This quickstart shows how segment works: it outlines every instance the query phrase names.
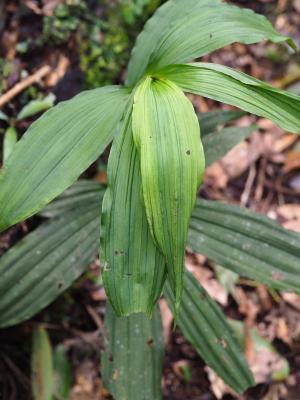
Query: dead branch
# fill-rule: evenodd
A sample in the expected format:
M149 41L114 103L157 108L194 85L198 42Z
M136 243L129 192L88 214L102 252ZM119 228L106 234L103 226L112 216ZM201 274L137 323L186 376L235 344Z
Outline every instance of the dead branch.
M2 107L11 100L17 95L25 89L31 85L38 82L51 71L51 67L49 65L45 65L31 75L28 76L16 84L9 90L1 96L0 97L0 107Z

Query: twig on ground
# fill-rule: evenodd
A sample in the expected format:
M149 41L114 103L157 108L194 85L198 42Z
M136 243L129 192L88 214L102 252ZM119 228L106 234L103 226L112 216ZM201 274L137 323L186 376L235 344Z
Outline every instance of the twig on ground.
M0 107L2 107L11 100L17 95L25 89L31 85L38 82L44 77L51 71L51 67L49 65L45 65L39 69L34 73L33 74L28 76L19 82L15 85L9 90L1 96L0 97Z

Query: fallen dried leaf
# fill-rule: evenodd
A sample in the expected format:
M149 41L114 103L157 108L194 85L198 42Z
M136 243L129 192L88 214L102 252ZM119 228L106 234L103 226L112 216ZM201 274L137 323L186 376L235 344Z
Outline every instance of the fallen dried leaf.
M296 204L285 204L277 208L277 213L279 217L283 219L282 225L287 229L294 230L292 231L300 232L300 205Z
M212 298L225 307L228 303L228 292L224 288L217 280L214 275L213 271L209 269L191 262L187 258L186 263L186 268L192 273Z
M286 160L284 165L283 172L287 173L296 169L300 169L300 151L291 151L287 156Z

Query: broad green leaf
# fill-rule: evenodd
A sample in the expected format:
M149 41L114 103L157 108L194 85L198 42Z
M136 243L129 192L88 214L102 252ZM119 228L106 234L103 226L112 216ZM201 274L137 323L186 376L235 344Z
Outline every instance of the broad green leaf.
M44 327L41 325L34 330L33 335L33 341L31 361L32 374L31 379L32 388L33 396L34 400L52 400L53 386L53 370L52 349L47 332Z
M113 138L116 126L122 116L125 105L128 98L127 91L113 86L84 92L70 100L59 104L48 111L31 126L15 147L0 175L0 231L32 215L40 210L48 203L74 182L81 173L97 158Z
M289 376L290 372L290 368L287 359L283 357L279 354L274 346L267 340L261 336L257 330L253 328L254 329L250 329L250 336L252 343L254 352L257 354L263 353L267 358L269 353L276 356L276 364L270 368L270 376L273 380L277 381L281 381L285 379ZM241 346L244 348L246 347L245 327L243 322L231 319L227 319L228 322L231 328L234 332Z
M3 148L3 163L6 163L8 158L12 152L15 145L16 145L17 141L17 132L14 127L9 127L6 131L4 135Z
M52 107L54 104L55 99L55 95L51 93L43 99L39 100L33 100L31 101L23 107L17 116L17 120L19 121L23 119L25 119L45 110Z
M257 129L255 125L252 125L248 127L231 127L225 128L219 132L210 133L204 136L202 140L205 156L206 166L210 165L221 158L230 150L236 145L242 141L246 138Z
M55 400L68 400L71 387L72 383L72 372L70 363L67 357L66 351L63 344L59 344L54 348L53 353L54 383L54 387L53 391Z
M276 89L264 82L260 81L245 74L224 66L210 63L195 63L191 64L176 65L165 68L158 74L169 79L175 83L185 91L190 92L238 107L253 114L270 119L282 128L291 132L300 133L300 97L292 93Z
M156 305L153 313L153 317L149 320L144 313L134 314L128 317L116 317L111 306L107 304L105 323L106 330L105 351L102 357L102 376L104 385L114 397L115 400L158 400L162 399L161 390L162 366L164 353L164 346L161 317L158 305Z
M115 311L118 316L128 315L134 312L144 312L151 316L154 305L161 293L163 284L165 280L165 261L161 253L153 243L144 208L141 190L141 180L138 154L133 142L131 123L131 106L124 119L119 126L119 131L113 142L108 165L108 187L103 200L101 223L101 244L100 255L102 276L106 293Z
M202 254L223 266L242 276L248 277L280 290L291 290L300 293L300 235L282 228L274 221L266 217L235 206L227 205L219 202L198 200L191 219L188 243L193 250Z
M188 245L192 247L194 251L204 254L221 265L239 274L267 284L273 288L295 291L300 293L300 235L282 228L274 221L264 216L239 207L212 201L198 200L194 209L190 225Z
M275 43L286 41L294 50L296 46L292 40L276 31L265 17L254 13L252 10L244 9L223 3L219 0L171 0L162 5L148 21L137 39L128 68L127 84L131 86L137 83L147 70L151 72L170 64L188 62L193 60L231 43L238 42L249 44L259 42L266 39Z
M243 111L219 110L217 111L213 111L199 114L198 116L201 132L202 137L210 133L217 131L219 127L229 122L233 121L247 114Z
M45 217L52 218L70 210L76 210L94 205L98 206L100 212L101 207L99 204L99 199L103 197L104 189L100 184L95 181L87 180L82 179L77 181L69 188L45 207L39 214Z
M155 242L166 258L167 269L175 292L176 305L178 309L181 296L184 265L184 252L189 221L203 173L204 167L204 155L200 137L200 130L198 121L191 103L177 87L170 82L147 79L140 85L135 95L133 114L133 135L140 157L143 196L148 222Z
M254 384L253 378L243 354L233 333L222 312L217 305L200 285L190 272L186 272L184 278L184 289L181 308L178 319L178 324L183 334L197 351L207 364L210 367L230 386L239 393L243 393L246 389ZM167 283L164 292L170 307L174 311L174 297L169 283Z
M11 326L31 317L48 305L76 280L83 272L96 255L99 243L99 204L101 197L100 193L98 204L88 205L83 209L68 212L57 218L43 224L6 252L0 259L0 327Z
M63 215L44 224L4 254L0 260L0 326L10 326L29 318L50 303L82 273L95 254L99 235L98 221L101 196L101 186L95 183L95 196L99 196L98 201L86 202L86 207L80 206L78 211L68 212L67 206L61 210ZM283 229L275 222L261 215L242 209L217 202L199 200L194 210L190 226L188 243L194 250L205 255L225 267L239 274L262 282L274 288L300 292L300 235ZM64 283L60 288L54 283ZM69 202L70 211L75 207ZM88 215L84 218L84 207ZM78 204L76 197L74 197L74 204Z

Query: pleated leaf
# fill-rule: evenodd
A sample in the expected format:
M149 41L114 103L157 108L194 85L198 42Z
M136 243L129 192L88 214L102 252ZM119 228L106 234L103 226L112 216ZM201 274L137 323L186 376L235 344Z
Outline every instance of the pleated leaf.
M193 63L195 64L176 65L168 67L163 70L159 74L171 80L179 86L185 91L193 93L235 106L249 112L269 119L285 130L296 133L300 133L300 97L292 93L276 89L264 82L260 81L245 74L224 66L210 63Z
M141 167L141 172L143 195L148 222L155 242L166 258L167 268L175 293L177 309L181 298L184 263L184 252L189 221L203 173L204 167L204 155L200 137L200 130L198 121L191 103L175 85L166 81L159 81L146 78L135 93L133 116L133 130L134 140L139 152Z
M236 145L248 137L252 133L258 128L254 125L247 127L231 127L225 128L219 132L210 133L204 136L202 140L205 156L206 166L210 165L221 158Z
M66 289L79 277L96 255L99 244L99 205L102 197L100 195L97 205L86 206L86 208L70 212L43 224L19 242L3 255L0 260L0 327L11 326L31 317L48 305Z
M49 338L47 332L44 327L40 325L34 330L33 335L33 340L31 362L32 373L31 380L33 396L34 400L52 400L52 395L54 387L53 373L53 369L52 350Z
M265 17L254 13L252 10L243 9L224 3L219 0L171 0L162 5L148 21L138 38L129 63L127 85L135 85L147 70L153 72L167 65L191 61L231 43L238 42L249 44L258 42L266 39L275 43L286 41L292 48L296 48L295 42L276 31Z
M200 285L190 272L186 272L184 278L184 289L181 308L178 319L178 324L183 334L196 350L206 363L210 367L230 386L239 393L243 393L246 389L254 384L253 378L241 349L224 315L217 305ZM167 282L164 292L169 305L174 311L174 297L172 293L171 286Z
M236 110L238 111L224 110L217 110L219 111L214 111L202 113L198 116L200 126L201 130L201 136L203 137L210 133L217 131L219 127L224 125L229 122L233 121L246 115L245 111Z
M278 223L264 216L239 207L212 201L198 200L194 209L190 224L188 244L193 250L204 254L221 265L241 275L264 283L274 288L295 291L300 293L300 235L282 228ZM102 187L98 184L94 183L96 192Z
M77 210L81 208L85 208L94 205L99 208L99 213L101 209L100 198L102 198L104 193L104 189L98 182L94 181L81 179L76 182L69 188L45 207L39 214L45 217L52 218L66 212L73 210Z
M0 174L0 231L32 215L42 209L44 205L48 203L74 182L81 173L97 158L113 138L116 126L122 115L128 97L127 91L114 86L84 92L70 100L59 104L48 111L40 118L32 124L20 141L15 145L14 149Z
M284 290L290 290L300 293L300 235L282 228L274 221L266 217L238 207L212 201L199 200L193 212L190 227L188 243L193 250L202 254L221 265L241 275L263 283L273 288Z
M119 132L113 143L108 164L108 187L103 200L101 223L101 244L100 253L102 277L106 293L115 311L118 316L128 315L134 312L144 312L151 316L154 305L161 293L163 284L165 280L165 260L158 248L153 243L145 212L141 190L141 178L138 154L133 142L131 122L131 106L126 116L119 126Z
M161 391L161 385L162 367L164 352L164 346L161 317L158 305L155 307L152 318L148 319L144 313L134 314L128 317L117 317L114 313L112 308L108 303L105 318L106 336L105 351L102 357L102 376L104 385L114 397L115 400L159 400L162 398Z

